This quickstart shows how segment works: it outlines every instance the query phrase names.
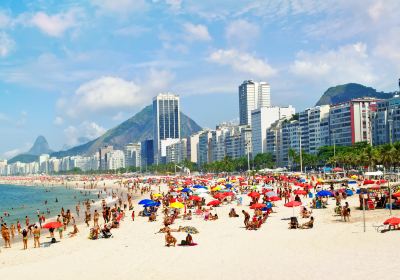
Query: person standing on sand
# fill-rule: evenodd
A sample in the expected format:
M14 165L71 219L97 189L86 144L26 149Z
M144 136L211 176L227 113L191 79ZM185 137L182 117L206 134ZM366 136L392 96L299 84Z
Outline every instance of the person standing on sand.
M88 228L90 226L89 223L91 219L90 215L91 214L87 212L89 211L85 211L85 222L87 225Z
M76 212L78 217L79 217L80 207L80 206L78 203L76 206Z
M34 247L36 248L40 248L40 228L39 228L36 226L35 226L33 231L34 241Z
M131 218L132 216L132 221L136 220L135 219L135 212L133 209L132 213Z
M14 239L15 235L15 228L14 224L11 224L10 229L11 234L11 238Z
M26 229L23 229L22 234L23 246L23 250L26 250L27 248L28 237L28 233Z
M19 220L17 220L17 229L19 236L21 233L21 225Z
M246 228L247 228L249 220L250 220L250 216L249 213L248 213L244 210L242 210L242 214L243 213L245 218L244 220L244 224Z
M1 225L1 234L5 244L5 248L11 248L10 237L10 233L6 223L5 223Z
M28 228L29 225L29 219L27 215L25 218L25 223Z
M99 216L100 216L98 212L97 211L96 209L94 212L94 227L98 226L98 224Z

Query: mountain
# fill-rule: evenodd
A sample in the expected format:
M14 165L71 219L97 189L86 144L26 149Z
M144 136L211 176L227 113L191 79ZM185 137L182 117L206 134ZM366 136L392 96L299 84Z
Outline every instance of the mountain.
M27 153L27 154L32 155L38 155L36 156L43 154L49 154L53 152L50 148L48 143L44 136L38 136L34 143L34 144L31 148Z
M51 154L51 156L60 157L78 155L89 155L93 154L101 147L108 145L112 145L115 149L120 149L127 144L131 142L138 142L153 138L153 112L152 105L149 105L132 117L116 127L109 130L104 134L98 138L88 142L85 144L74 147L65 151L62 151ZM202 129L197 123L181 112L181 133L182 137L188 136Z
M380 99L387 99L393 97L393 93L378 92L373 88L354 83L347 83L349 84L339 85L334 87L330 87L322 96L316 104L316 106L334 104L345 102L355 98L372 97Z
M44 154L49 154L53 152L50 148L48 143L45 137L41 136L38 136L35 141L34 144L28 152L18 155L14 157L8 161L10 164L14 163L18 161L25 163L27 163L35 161L39 158L39 155Z

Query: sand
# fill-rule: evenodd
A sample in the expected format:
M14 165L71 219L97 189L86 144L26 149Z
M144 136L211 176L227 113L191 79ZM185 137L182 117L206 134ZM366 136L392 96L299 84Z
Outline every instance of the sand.
M229 205L215 208L220 218L216 221L206 221L196 216L190 221L177 220L172 227L176 228L180 225L194 225L201 233L192 236L198 247L164 247L164 234L155 234L162 226L162 217L158 216L158 222L148 223L147 218L137 217L133 223L128 215L118 229L113 231L113 239L87 240L88 230L83 224L79 226L80 234L76 237L63 239L60 243L54 244L47 248L33 249L33 240L29 241L29 250L21 251L22 244L14 244L13 249L2 249L0 256L0 274L3 279L24 279L42 275L54 279L145 279L265 279L269 278L290 279L346 279L350 278L371 279L390 279L400 275L397 268L398 247L400 240L400 231L378 233L375 228L389 217L389 210L372 210L366 212L367 221L365 234L363 231L362 212L353 208L358 202L357 196L348 200L352 209L351 223L343 222L333 214L334 201L330 200L330 208L313 210L313 215L316 219L314 228L310 230L289 230L287 218L292 215L292 209L284 207L282 202L278 202L275 211L259 231L248 231L244 229L242 209L249 210L247 206L235 207L241 218L228 218ZM185 233L172 233L179 241L185 238ZM142 208L135 203L136 214ZM394 211L394 215L399 215L399 211ZM245 204L249 202L246 197ZM299 221L305 222L306 218Z

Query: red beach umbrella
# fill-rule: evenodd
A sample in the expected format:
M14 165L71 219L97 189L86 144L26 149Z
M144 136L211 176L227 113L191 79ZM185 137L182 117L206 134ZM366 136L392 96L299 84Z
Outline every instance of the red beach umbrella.
M221 202L218 200L212 200L214 201L209 201L211 202L207 203L207 206L216 206L220 204Z
M400 223L400 218L394 217L387 219L384 223L384 225L393 225L391 226L399 225Z
M277 196L272 196L271 198L270 196L268 200L274 202L272 201L277 201L281 200L281 198Z
M297 201L293 201L289 202L283 205L286 207L297 207L301 205L302 205L302 203Z
M201 197L197 196L190 196L189 199L195 201L200 201L203 199Z
M299 195L305 195L308 193L306 191L302 190L296 190L295 189L294 194Z
M260 194L257 192L253 192L255 191L251 192L248 194L249 197L256 198L260 197Z
M216 193L218 194L214 195L214 198L217 199L222 199L226 197L226 195L222 193Z
M48 229L53 228L55 229L63 226L63 224L59 222L50 222L45 224L41 227L43 228L47 228Z
M258 203L254 203L256 204L252 204L250 207L250 209L260 209L266 207L266 204Z

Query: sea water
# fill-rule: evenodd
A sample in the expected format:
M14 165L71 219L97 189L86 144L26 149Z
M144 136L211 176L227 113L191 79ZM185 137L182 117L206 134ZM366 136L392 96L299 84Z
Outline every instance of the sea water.
M25 216L29 216L31 224L38 222L37 211L39 210L42 215L43 212L46 218L53 217L59 214L63 206L65 211L69 209L75 213L75 206L78 202L82 202L88 200L97 200L98 191L91 191L68 188L64 186L51 187L35 186L5 185L0 183L0 215L8 224L15 223L19 218L21 225L25 225ZM9 217L4 215L5 212L10 213ZM84 210L84 208L81 204L82 214ZM44 204L46 200L48 204ZM50 214L46 213L50 210Z

